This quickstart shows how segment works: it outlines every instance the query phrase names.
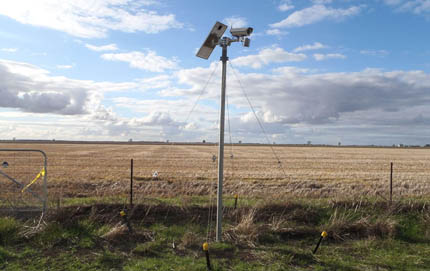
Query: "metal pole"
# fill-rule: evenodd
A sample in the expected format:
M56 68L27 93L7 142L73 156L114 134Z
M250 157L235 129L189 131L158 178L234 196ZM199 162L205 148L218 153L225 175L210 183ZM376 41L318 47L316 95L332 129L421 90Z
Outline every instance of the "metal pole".
M48 194L47 187L47 177L48 173L47 164L47 157L45 153L46 152L41 151L41 152L44 157L44 169L45 175L44 173L43 188L44 197L43 208L43 213L45 213L47 209Z
M221 241L222 233L222 210L223 206L222 203L222 199L223 177L223 173L224 151L224 132L225 110L225 105L226 83L226 64L228 59L227 54L228 39L224 37L221 41L222 53L221 59L222 63L222 78L221 97L220 104L221 108L220 113L220 131L219 138L218 171L218 178L217 201L217 214L216 241L219 242Z
M390 167L391 165L390 174L390 204L392 203L392 199L393 183L392 184L393 176L393 162L391 162Z
M131 159L131 164L130 181L130 209L134 208L133 207L133 159Z

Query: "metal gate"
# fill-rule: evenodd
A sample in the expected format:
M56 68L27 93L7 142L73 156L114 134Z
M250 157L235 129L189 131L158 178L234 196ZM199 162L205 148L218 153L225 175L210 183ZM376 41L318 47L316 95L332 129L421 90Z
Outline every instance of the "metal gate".
M46 212L48 195L47 190L47 156L45 152L41 150L31 149L0 149L0 208L4 209L23 210L33 208L41 208L43 213Z

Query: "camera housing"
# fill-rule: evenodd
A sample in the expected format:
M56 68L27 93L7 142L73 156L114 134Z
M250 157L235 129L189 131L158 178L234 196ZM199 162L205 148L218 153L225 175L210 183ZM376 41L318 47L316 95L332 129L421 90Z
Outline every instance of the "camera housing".
M232 36L239 38L249 36L253 32L253 28L249 27L245 28L231 28L230 32Z

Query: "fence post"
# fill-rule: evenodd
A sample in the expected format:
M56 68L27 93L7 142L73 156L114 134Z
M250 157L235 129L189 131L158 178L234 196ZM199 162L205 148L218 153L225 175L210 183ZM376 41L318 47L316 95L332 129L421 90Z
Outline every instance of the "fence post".
M392 180L393 182L393 162L391 162L390 165L390 204L392 204L392 199L393 185Z
M130 176L130 209L134 208L133 207L133 159L131 159Z

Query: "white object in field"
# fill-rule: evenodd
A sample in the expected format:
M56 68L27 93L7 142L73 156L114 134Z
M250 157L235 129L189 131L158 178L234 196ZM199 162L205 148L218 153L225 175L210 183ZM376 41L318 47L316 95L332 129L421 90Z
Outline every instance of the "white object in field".
M152 176L154 179L158 178L159 173L157 172L159 171L155 171L155 173L154 171Z
M3 169L4 168L8 168L9 165L7 161L4 161L2 164Z

